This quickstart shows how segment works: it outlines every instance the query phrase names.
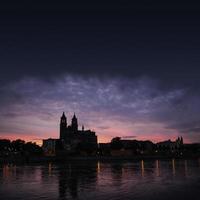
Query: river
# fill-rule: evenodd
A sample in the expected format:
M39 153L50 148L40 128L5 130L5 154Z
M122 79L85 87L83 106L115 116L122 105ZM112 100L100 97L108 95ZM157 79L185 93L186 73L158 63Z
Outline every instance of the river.
M3 200L19 199L32 200L51 200L55 199L60 200L65 199L100 200L118 200L122 199L126 200L130 199L139 200L164 200L191 199L193 200L200 199L200 160L177 160L174 159L170 160L146 160L134 161L119 161L105 162L89 161L58 163L32 164L26 165L16 165L12 164L0 166L0 199Z

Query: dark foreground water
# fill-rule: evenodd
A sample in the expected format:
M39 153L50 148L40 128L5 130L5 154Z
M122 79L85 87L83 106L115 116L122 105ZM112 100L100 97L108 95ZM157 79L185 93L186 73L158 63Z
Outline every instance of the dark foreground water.
M57 199L73 199L96 200L103 199L107 200L116 199L135 199L133 200L142 199L152 200L161 199L171 200L184 199L192 199L190 200L200 199L200 160L164 160L162 161L156 160L150 161L113 162L82 162L78 162L58 164L22 165L4 165L0 166L0 200L21 199L29 200L38 199L46 199L50 200Z

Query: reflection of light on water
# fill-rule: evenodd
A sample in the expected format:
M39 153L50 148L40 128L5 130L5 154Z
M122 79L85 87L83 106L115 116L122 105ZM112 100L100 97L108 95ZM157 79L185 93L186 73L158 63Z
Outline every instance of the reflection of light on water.
M7 165L9 166L3 165L0 171L0 176L1 199L61 199L77 199L82 198L88 200L96 198L96 199L148 199L153 199L166 198L170 196L172 200L178 199L177 197L185 195L192 198L192 197L199 194L199 189L198 185L199 177L199 166L196 159L194 160L174 160L174 165L176 168L176 175L173 177L172 170L172 159L168 160L156 160L145 161L141 159L140 161L118 162L89 162L85 163L79 162L53 163L33 164L16 166L17 171L16 176L13 175L15 166ZM184 168L188 170L188 176L186 179L184 172ZM48 167L52 170L52 175L48 176ZM5 178L2 176L9 172L9 177ZM125 169L125 175L121 174L121 169ZM159 170L160 176L156 176L156 170ZM69 175L69 169L73 172ZM97 173L100 167L100 173Z
M188 172L187 160L184 161L184 166L185 176L187 176Z
M143 178L144 176L144 161L142 159L141 164L141 174Z
M175 159L172 159L172 172L174 176L176 172L175 163Z
M49 162L48 169L49 177L52 173L52 164L50 163Z
M3 166L3 176L4 178L8 178L12 176L16 175L16 165L11 164L9 165L7 164Z
M160 176L159 161L160 160L156 160L156 175L159 176Z
M3 177L5 178L9 177L9 166L8 165L4 165L3 168Z
M3 176L4 178L8 178L12 176L12 175L16 175L16 165L11 165L13 164L9 165L7 164L3 166Z
M98 160L97 167L97 172L100 173L101 169L100 162Z

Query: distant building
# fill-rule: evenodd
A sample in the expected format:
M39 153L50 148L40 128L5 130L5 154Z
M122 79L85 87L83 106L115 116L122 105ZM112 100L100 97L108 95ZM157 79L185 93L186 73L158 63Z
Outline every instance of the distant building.
M45 155L48 156L55 156L57 152L60 147L61 144L59 139L54 139L51 138L43 140L43 144L42 147Z
M116 137L112 139L110 145L110 151L112 156L127 156L136 155L147 154L151 154L153 151L155 147L155 145L150 141L141 141L135 140L121 139L120 137Z
M181 137L179 137L174 141L169 140L160 142L156 144L158 148L165 149L165 150L167 149L173 151L180 149L183 145L183 138Z
M105 156L111 155L111 150L110 143L99 143L98 146L98 155L105 155L103 156L107 155Z
M71 125L68 126L67 123L67 119L64 113L64 111L62 117L61 115L60 126L60 140L61 140L63 144L65 149L68 150L74 151L78 149L81 150L89 148L94 149L98 148L97 147L97 137L93 131L89 130L84 130L84 126L83 125L81 130L78 129L78 120L75 114L74 114L72 119L71 121Z
M90 154L92 154L96 153L97 147L97 138L96 133L90 130L84 130L84 126L83 125L81 130L78 129L78 120L75 114L74 114L70 125L67 124L67 119L64 112L63 113L60 120L60 138L58 139L51 139L43 140L43 148L46 156L50 153L53 155L54 154L56 155L58 151L62 151L68 153Z

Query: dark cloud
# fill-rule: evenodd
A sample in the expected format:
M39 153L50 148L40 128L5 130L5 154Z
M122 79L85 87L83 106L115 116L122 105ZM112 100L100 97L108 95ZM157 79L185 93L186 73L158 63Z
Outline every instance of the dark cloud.
M170 137L167 132L178 132L187 136L187 132L193 129L191 138L198 135L197 126L192 122L200 120L198 115L200 107L198 103L199 95L191 96L191 91L186 88L180 88L164 90L160 86L159 81L146 77L136 78L131 80L122 78L107 78L102 81L98 78L91 77L89 78L84 78L81 76L69 75L61 79L54 80L54 82L47 82L37 78L26 78L8 85L2 89L3 94L0 102L4 102L5 106L0 106L1 120L0 128L2 127L1 131L32 132L36 129L40 134L46 130L55 130L58 125L60 114L64 111L71 114L67 115L69 123L72 114L75 110L80 120L80 125L84 124L89 128L94 128L100 132L111 134L111 129L116 128L121 131L122 136L132 132L134 136L138 136L144 131L146 135L151 134L153 139L152 132L165 132L164 135ZM4 99L9 99L6 105ZM17 100L18 94L21 98Z
M112 76L133 78L146 75L156 79L162 80L163 87L167 87L179 84L186 85L199 83L199 41L200 24L199 5L190 3L190 4L171 2L166 3L157 1L152 2L144 1L133 2L129 1L118 1L114 3L102 2L62 3L49 2L45 3L29 1L27 2L10 4L6 3L1 3L0 26L0 56L1 74L0 79L3 83L14 80L18 80L27 76L32 76L47 80L51 80L67 73L84 76L98 76L96 77Z
M191 131L191 137L197 138L199 128L195 123L200 121L199 116L200 108L199 104L200 96L199 66L200 62L199 53L200 16L199 5L191 3L184 3L152 1L117 1L113 4L107 2L57 3L50 1L44 3L33 1L19 3L1 3L0 10L0 95L0 129L7 132L12 131L24 132L34 128L40 133L46 128L50 131L57 123L60 113L64 110L70 114L77 110L84 122L90 127L98 123L97 129L111 133L111 122L119 129L120 125L126 130L126 134L133 131L133 135L148 131L145 127L149 126L149 134L153 132L178 131L186 134Z

